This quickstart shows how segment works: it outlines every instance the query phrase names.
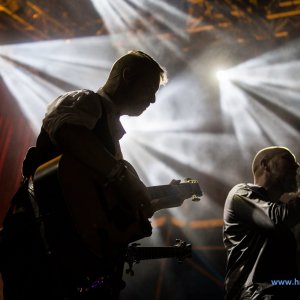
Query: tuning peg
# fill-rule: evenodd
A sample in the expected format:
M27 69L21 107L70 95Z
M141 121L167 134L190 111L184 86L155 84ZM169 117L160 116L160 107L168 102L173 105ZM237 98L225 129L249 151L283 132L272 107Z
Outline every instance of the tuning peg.
M199 196L195 195L192 196L192 201L197 202L201 200L201 198Z
M176 244L173 246L177 247L181 247L185 245L186 243L186 242L179 239L174 240L176 241Z
M198 183L198 180L190 178L187 178L183 180L186 182L189 183Z

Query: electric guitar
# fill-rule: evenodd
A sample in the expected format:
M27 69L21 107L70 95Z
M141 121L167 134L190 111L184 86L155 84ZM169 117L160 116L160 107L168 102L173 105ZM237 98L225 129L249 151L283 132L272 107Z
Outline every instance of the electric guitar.
M70 156L62 155L40 166L36 171L33 180L34 190L38 213L36 217L41 221L45 231L45 239L49 245L49 252L54 247L50 244L55 244L55 240L62 230L60 226L70 223L81 241L97 256L113 255L117 249L144 237L151 235L151 226L148 219L138 219L136 211L131 211L127 204L115 195L113 190L108 190L104 182L99 182L99 176L95 174L85 166ZM180 206L185 199L199 200L202 192L197 181L191 180L183 183L149 187L148 190L151 197L156 204L155 208L160 209Z

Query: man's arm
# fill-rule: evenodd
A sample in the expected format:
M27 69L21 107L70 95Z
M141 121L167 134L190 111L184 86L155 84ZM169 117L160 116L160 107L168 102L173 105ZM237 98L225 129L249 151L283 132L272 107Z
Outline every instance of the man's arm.
M248 197L244 195L237 194L233 196L233 208L234 212L239 219L244 222L250 225L254 225L260 228L268 230L269 229L273 229L276 227L284 225L291 227L295 225L300 222L300 197L294 197L287 203L266 201L257 197Z

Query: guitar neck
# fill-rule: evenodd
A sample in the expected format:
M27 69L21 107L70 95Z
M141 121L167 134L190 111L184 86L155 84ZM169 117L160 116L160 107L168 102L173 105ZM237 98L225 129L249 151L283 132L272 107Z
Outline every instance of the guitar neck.
M179 192L186 193L189 191L190 191L191 184L189 183L181 183L177 185L173 185L167 184L169 185L163 185L147 187L147 189L152 199L158 198L162 198L166 196L176 195Z
M190 253L191 249L189 246L185 248L175 247L135 247L131 249L129 255L130 255L137 261L155 259L167 258L178 257L183 257Z

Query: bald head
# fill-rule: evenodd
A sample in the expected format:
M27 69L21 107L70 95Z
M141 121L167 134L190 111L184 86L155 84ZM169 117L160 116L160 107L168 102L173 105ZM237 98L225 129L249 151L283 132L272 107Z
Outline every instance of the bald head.
M264 148L259 151L255 156L252 163L252 172L254 177L260 173L264 165L277 155L286 153L287 155L291 155L294 159L295 161L295 157L294 155L289 149L285 147L276 146L272 146L270 147Z
M260 150L255 156L252 165L252 170L255 184L264 187L266 190L274 192L278 197L284 193L294 192L298 190L297 181L297 171L299 164L297 163L295 155L286 147L273 146Z

